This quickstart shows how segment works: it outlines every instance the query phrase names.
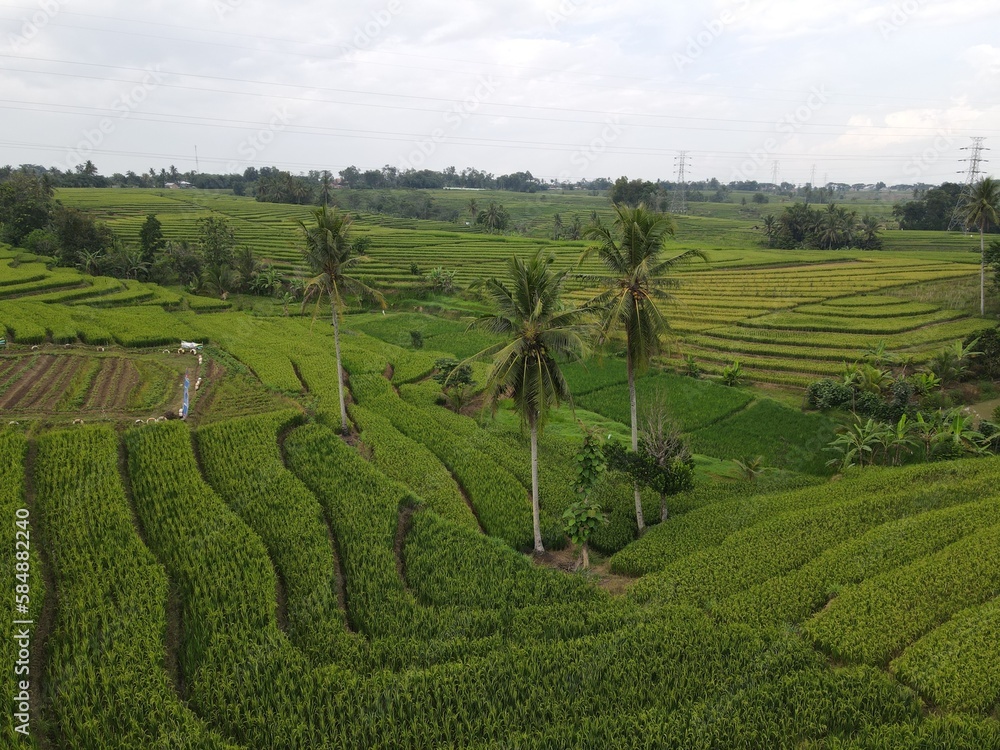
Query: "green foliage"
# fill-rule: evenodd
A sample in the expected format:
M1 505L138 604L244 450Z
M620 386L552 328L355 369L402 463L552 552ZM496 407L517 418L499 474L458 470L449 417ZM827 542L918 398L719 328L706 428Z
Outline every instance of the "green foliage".
M721 379L724 385L731 387L737 387L742 383L743 375L739 361L735 360L732 365L727 366L722 370Z
M166 245L162 229L162 225L154 214L148 214L140 230L139 237L139 245L143 260L148 264L152 264L155 258L156 253L163 249Z
M457 272L453 269L449 270L439 266L432 269L427 275L431 288L443 294L452 294L455 290L455 277Z
M687 376L698 379L702 373L701 367L695 359L693 355L689 354L685 357L685 367L684 371Z
M199 221L199 246L204 263L208 268L213 269L231 268L235 262L236 240L232 228L225 219L218 217L205 217Z
M595 431L585 429L583 440L574 457L574 467L575 479L574 490L579 496L587 497L590 493L607 468L607 461L602 447L600 438Z
M586 497L569 506L563 513L564 531L574 544L586 545L594 531L601 525L607 524L608 520L598 504ZM583 567L587 567L586 561Z
M446 388L467 386L473 384L472 375L472 366L466 363L462 363L452 358L442 358L435 361L434 366L436 371L432 379Z
M822 410L850 406L854 395L853 389L849 385L827 378L811 383L807 389L807 402L810 408Z
M423 349L424 343L423 334L419 331L410 331L411 345L413 349Z

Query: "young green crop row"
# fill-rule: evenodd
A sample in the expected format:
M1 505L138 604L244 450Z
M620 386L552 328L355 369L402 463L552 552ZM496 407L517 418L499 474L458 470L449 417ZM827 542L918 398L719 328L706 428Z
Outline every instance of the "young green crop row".
M0 534L7 561L0 569L0 585L4 594L0 604L0 611L7 625L7 637L0 639L0 664L5 665L0 675L0 688L8 697L7 714L1 734L11 747L19 746L39 747L36 734L30 731L28 740L14 732L14 727L27 723L13 714L21 714L20 681L30 681L29 701L35 709L42 697L41 675L22 671L26 666L35 669L29 661L33 656L35 665L41 644L36 641L37 626L29 626L31 641L25 646L29 659L22 653L21 644L12 636L24 626L12 624L16 621L38 622L46 596L52 595L46 589L39 552L43 543L39 533L39 519L27 504L25 468L28 445L23 433L6 428L0 432L0 513L3 520L3 530ZM23 612L17 608L25 602L27 607Z
M1000 524L984 527L934 554L866 581L841 593L826 609L805 623L803 630L822 647L841 658L877 665L885 664L892 656L958 612L1000 596Z
M867 318L876 318L880 319L926 315L936 312L939 308L929 304L900 300L900 304L868 306L849 306L829 304L825 302L820 304L803 305L794 309L795 313L814 315L825 317L838 317L852 319Z
M864 345L870 342L852 333L819 332L757 327L751 326L752 320L745 325L714 329L708 335L714 338L764 343L775 343L792 346L837 348L843 350L848 360ZM932 325L910 331L895 334L886 340L893 349L933 344L961 338L982 327L982 321L973 317ZM870 343L876 342L873 336Z
M438 389L432 382L401 386L400 393L403 400L420 410L428 420L435 422L448 433L457 437L482 454L484 460L507 472L518 481L526 493L530 493L531 485L530 449L523 435L484 429L474 420L445 408L437 403ZM565 542L561 527L561 517L564 511L576 499L573 489L572 450L568 448L566 441L553 439L543 432L539 440L539 486L543 539L547 547L560 548Z
M49 340L58 344L75 342L78 338L85 343L93 345L104 345L110 343L112 339L111 334L99 324L74 315L70 309L60 305L43 304L32 300L0 301L0 328L6 328L12 341L22 345L39 344Z
M893 570L939 550L991 524L1000 509L1000 499L976 501L977 493L987 493L995 480L993 476L985 475L963 483L968 502L904 518L875 528L863 535L832 548L791 573L775 578L720 601L714 610L717 615L759 627L803 622L827 603L832 593Z
M690 511L674 517L669 523L653 527L636 542L612 557L611 568L613 572L637 576L663 570L672 563L698 551L718 546L730 535L760 523L767 519L802 507L804 494L794 490L804 487L814 487L820 480L802 475L793 475L789 478L780 477L772 480L765 475L753 483L743 482L721 485L712 483L706 487L697 484L690 495L677 496L677 502L696 506ZM813 489L808 496L810 507L819 507L839 501L838 495Z
M822 658L795 638L714 623L698 611L676 607L638 610L549 571L537 569L505 547L426 512L416 515L405 549L406 579L422 597L448 605L413 608L391 553L398 509L407 493L379 475L333 433L317 425L298 428L286 438L290 464L318 492L341 546L352 615L391 635L344 653L336 665L312 671L275 627L273 617L258 620L275 595L254 571L267 562L263 546L200 481L184 426L167 423L127 433L137 512L153 550L182 594L184 652L200 658L193 675L186 673L190 704L214 727L249 747L422 747L444 745L483 746L515 741L522 747L626 748L643 741L666 748L735 746L750 736L769 746L853 737L885 724L900 732L941 735L960 743L990 737L990 727L954 719L946 727L918 725L919 705L876 671L857 667L830 672ZM376 671L376 664L402 666L406 661L428 665L399 672ZM417 630L432 640L421 647L399 635ZM502 610L503 642L482 626L497 622ZM180 734L174 742L207 746ZM204 651L190 645L208 639Z
M181 736L190 747L221 748L227 746L178 700L165 669L164 643L167 581L162 569L139 539L117 469L118 441L112 429L102 427L47 434L39 438L34 484L58 594L57 615L48 641L46 682L49 686L51 733L62 746L116 748L171 745Z
M964 610L943 625L917 641L891 663L890 668L900 679L912 685L939 705L952 710L987 713L1000 704L1000 656L996 645L1000 642L1000 597L983 605Z
M864 534L882 524L935 509L968 502L969 496L965 487L953 479L909 487L894 480L902 471L859 482L840 481L821 494L821 504L776 515L728 536L718 546L699 549L690 555L667 565L661 572L648 575L631 587L629 593L638 601L678 601L702 603L732 595L798 568L829 549ZM856 610L848 608L844 598L837 600L844 618L831 618L829 609L819 626L845 639L853 637L864 638L869 629L857 627ZM892 598L899 593L891 587L877 589L883 597ZM995 462L984 460L988 472L995 473ZM834 644L840 653L847 653L847 647L838 641ZM926 477L934 475L917 473L910 476ZM881 492L871 491L881 483Z
M827 457L823 450L835 436L836 424L824 415L791 409L766 397L757 401L749 407L690 434L690 446L696 452L724 459L741 459L748 457L763 456L765 466L783 468L821 476L833 473L826 463Z
M190 705L204 720L226 736L248 747L322 747L329 730L313 701L317 689L308 678L308 661L278 629L276 618L276 578L263 543L201 479L186 425L168 422L134 429L124 434L136 513L151 551L162 564L179 595L183 627L179 663ZM335 691L327 684L329 701L333 702Z
M491 464L482 453L461 436L449 431L433 420L429 420L424 411L401 399L390 388L390 392L369 402L360 403L387 419L404 435L427 446L450 471L466 493L485 532L490 535L500 537L517 550L531 541L531 516L528 496L523 485L501 466Z
M10 259L2 259L0 263L0 288L43 280L49 275L49 270L43 263L22 263L12 267Z
M6 298L23 295L28 295L40 292L66 287L76 286L81 283L82 278L78 272L68 269L57 269L47 273L43 278L34 280L8 284L0 288L0 298Z
M744 320L736 325L756 329L774 329L786 331L807 331L823 333L849 333L864 335L886 335L910 332L931 325L955 321L967 317L963 311L942 311L923 314L915 314L899 318L878 316L872 319L804 314L792 311Z
M200 428L197 433L197 444L206 480L263 542L283 583L287 609L288 631L291 641L318 663L332 661L345 634L345 622L337 600L337 578L332 547L322 509L312 494L284 466L278 445L279 433L293 426L300 415L288 412L238 419Z
M216 342L228 353L239 360L257 376L264 385L272 389L288 393L300 393L303 385L297 377L294 366L287 352L289 342L288 332L273 321L242 314L228 313L198 315L193 313L174 313L174 315L199 332L201 337ZM296 339L295 348L301 352L310 343L303 335Z
M637 401L647 404L662 400L666 406L668 412L679 428L685 432L694 430L721 419L745 406L752 399L747 393L706 381L700 381L666 373L636 379ZM624 424L630 424L628 386L616 385L583 394L575 400L578 405L588 410L602 414Z
M351 418L360 430L361 441L372 450L372 463L387 476L409 487L428 507L457 524L478 530L478 523L464 500L461 490L449 472L429 449L399 432L386 417L359 405L352 405L350 409ZM352 382L354 393L358 396L357 381L363 378L377 378L387 383L381 376L369 376L356 377Z

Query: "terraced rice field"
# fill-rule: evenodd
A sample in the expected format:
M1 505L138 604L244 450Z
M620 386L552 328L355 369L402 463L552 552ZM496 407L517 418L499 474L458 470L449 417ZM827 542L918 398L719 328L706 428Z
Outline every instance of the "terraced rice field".
M889 349L921 363L944 345L984 326L982 321L959 312L893 297L891 291L930 281L969 279L975 272L976 255L959 249L967 238L939 233L886 233L901 250L877 253L762 250L736 247L757 242L745 223L737 220L695 216L682 218L678 230L677 251L695 246L706 251L710 260L678 267L675 303L666 310L678 337L667 361L691 354L712 374L737 359L752 380L802 387L816 378L838 373L843 362L855 360L865 347L883 339ZM196 241L198 220L218 214L232 222L238 241L249 245L259 256L292 273L301 272L301 221L310 221L309 207L258 203L250 199L202 191L95 190L60 190L62 201L95 212L124 237L136 236L147 213L159 216L168 239ZM488 274L499 274L510 255L526 255L543 247L555 253L557 268L575 270L586 242L556 242L538 237L487 236L469 231L463 226L361 214L354 223L357 234L371 236L372 250L357 274L384 291L413 289L426 283L409 269L414 262L422 274L437 266L454 270L460 289ZM224 304L131 282L83 278L68 270L47 271L42 264L28 263L0 272L0 320L13 340L28 343L75 340L142 344L144 337L125 331L112 336L106 316L70 312L57 324L52 316L4 314L4 298L70 303L88 308L137 304L170 308L180 305L204 311ZM522 208L526 216L550 216L559 203L530 197ZM584 301L592 292L576 282L571 299ZM170 332L184 336L184 328L165 323ZM594 274L600 270L593 261L581 269ZM478 341L460 350L472 354ZM912 236L914 250L903 244Z

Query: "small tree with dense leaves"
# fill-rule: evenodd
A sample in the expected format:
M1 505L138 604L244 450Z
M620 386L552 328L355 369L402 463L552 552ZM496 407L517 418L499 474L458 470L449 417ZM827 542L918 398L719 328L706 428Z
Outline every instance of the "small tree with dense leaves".
M589 538L599 525L607 523L607 519L600 506L590 498L591 491L606 470L607 462L600 443L600 439L594 430L585 430L583 443L574 456L575 489L578 499L567 508L563 515L564 530L574 544L580 545L581 550L580 566L584 569L589 569Z

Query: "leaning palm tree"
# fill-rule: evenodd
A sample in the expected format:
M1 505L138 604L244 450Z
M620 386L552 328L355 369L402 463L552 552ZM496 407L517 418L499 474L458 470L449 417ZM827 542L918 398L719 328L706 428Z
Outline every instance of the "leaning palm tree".
M572 399L558 361L582 359L586 353L584 316L588 313L584 308L567 308L561 304L560 295L569 270L555 273L551 268L554 257L543 255L541 250L528 260L513 258L508 262L506 279L489 278L476 284L495 305L496 313L475 320L471 325L505 337L506 341L487 348L470 359L492 357L493 365L485 386L487 400L494 412L500 400L512 397L515 409L530 432L534 552L543 553L540 522L537 439L545 424L549 409Z
M1000 181L989 177L984 177L974 185L968 199L961 208L962 216L966 226L977 229L980 233L981 245L981 282L980 286L981 298L981 315L985 315L985 259L984 234L990 226L1000 224Z
M305 281L302 308L314 297L316 301L314 320L324 296L330 300L332 325L334 332L338 392L342 433L347 435L348 427L344 389L339 330L339 310L344 306L343 297L347 293L378 302L384 309L385 301L382 295L359 280L347 275L363 256L352 255L352 246L349 240L351 217L324 206L314 211L315 226L308 227L300 221L305 238L304 258L314 276Z
M665 214L649 211L643 203L634 208L616 204L614 224L609 227L597 220L587 229L586 236L599 242L582 253L580 264L595 253L610 275L606 276L582 275L584 281L606 287L587 306L601 311L601 340L618 331L623 331L626 338L625 352L630 401L632 449L638 451L638 429L635 379L636 373L647 369L653 356L660 352L663 335L669 330L669 324L656 303L673 299L667 290L678 286L677 280L667 276L668 272L678 264L696 257L704 259L704 254L698 250L689 250L669 258L662 257L666 240L674 235L675 227L673 220ZM638 532L642 534L644 526L640 489L637 482L634 491Z

